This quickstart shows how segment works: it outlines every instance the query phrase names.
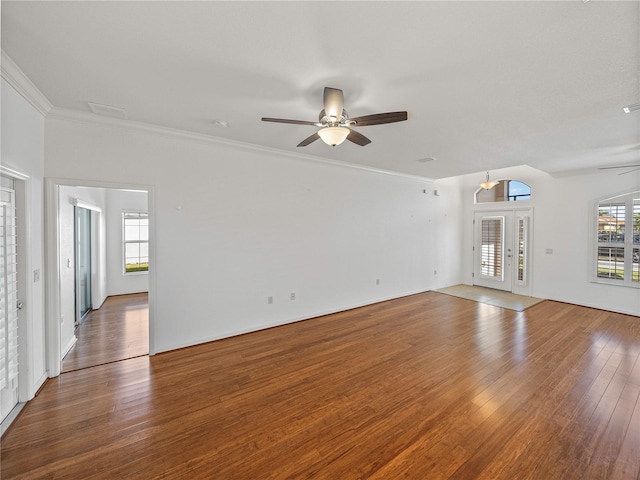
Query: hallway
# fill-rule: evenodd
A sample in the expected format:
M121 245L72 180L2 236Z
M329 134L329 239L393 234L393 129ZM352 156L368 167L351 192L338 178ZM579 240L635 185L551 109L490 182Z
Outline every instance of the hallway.
M148 330L148 293L132 294L108 297L100 309L90 312L76 331L77 342L62 361L62 373L131 358L148 355L149 349Z

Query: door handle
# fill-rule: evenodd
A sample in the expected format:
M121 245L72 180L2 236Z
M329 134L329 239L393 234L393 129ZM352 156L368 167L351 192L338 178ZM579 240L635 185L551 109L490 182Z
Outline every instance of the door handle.
M23 303L19 301L18 300L16 307L17 310L21 310L23 307Z

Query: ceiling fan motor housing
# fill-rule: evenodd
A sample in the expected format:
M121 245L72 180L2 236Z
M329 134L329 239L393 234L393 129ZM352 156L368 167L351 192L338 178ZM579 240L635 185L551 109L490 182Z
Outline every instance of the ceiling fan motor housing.
M347 126L353 123L349 121L349 117L347 111L343 109L342 114L339 121L332 121L332 118L327 115L324 109L320 111L319 120L320 126Z

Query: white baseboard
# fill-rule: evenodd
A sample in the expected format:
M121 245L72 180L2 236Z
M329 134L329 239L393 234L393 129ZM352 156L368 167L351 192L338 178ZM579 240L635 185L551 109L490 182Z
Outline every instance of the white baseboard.
M336 308L309 313L302 316L287 317L267 323L255 324L244 329L240 329L222 332L216 336L195 339L182 343L162 345L155 353L162 353L174 350L211 342L225 338L227 338L293 323L332 314L346 311L400 298L430 291L430 289L417 289L389 296L374 298L357 303L344 305Z
M21 402L16 405L3 421L0 425L0 437L7 431L9 427L18 416L21 410L26 406L26 402Z
M71 349L75 344L77 340L77 338L74 334L73 336L65 347L62 349L61 356L62 360L68 354Z

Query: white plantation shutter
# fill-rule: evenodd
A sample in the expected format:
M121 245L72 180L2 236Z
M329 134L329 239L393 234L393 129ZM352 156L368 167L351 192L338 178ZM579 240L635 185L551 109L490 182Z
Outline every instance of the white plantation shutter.
M7 384L6 377L7 379L6 356L7 355L6 342L7 337L6 334L7 314L6 309L5 266L5 256L4 227L5 207L1 205L2 220L0 223L0 390L4 389Z
M12 191L2 190L0 208L2 212L2 218L0 224L0 389L5 388L18 374L18 336L17 257L15 211Z
M499 278L503 278L503 267L502 258L504 231L504 217L495 217L493 218L486 218L482 219L481 230L481 275L485 277Z

